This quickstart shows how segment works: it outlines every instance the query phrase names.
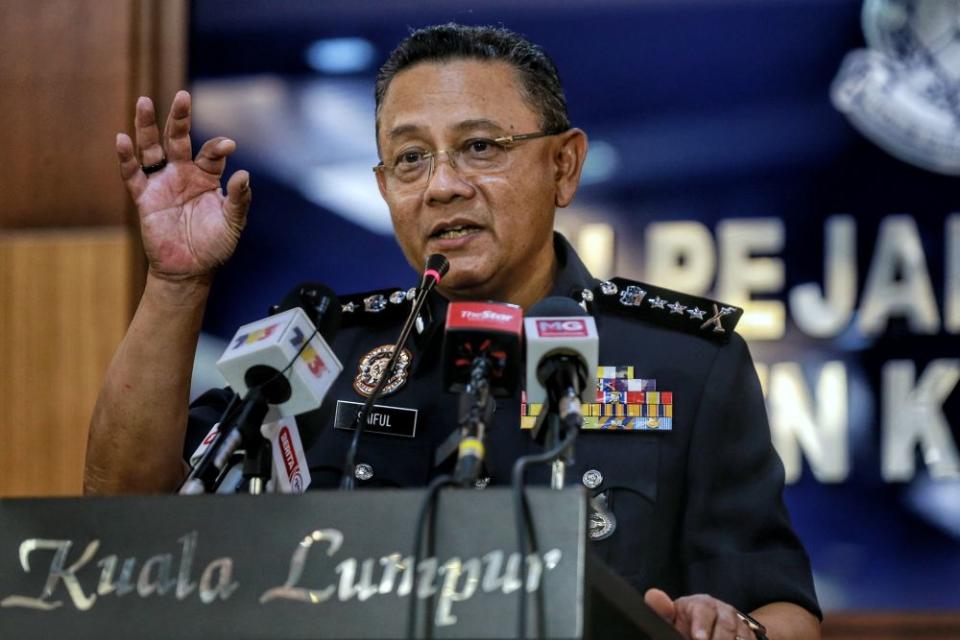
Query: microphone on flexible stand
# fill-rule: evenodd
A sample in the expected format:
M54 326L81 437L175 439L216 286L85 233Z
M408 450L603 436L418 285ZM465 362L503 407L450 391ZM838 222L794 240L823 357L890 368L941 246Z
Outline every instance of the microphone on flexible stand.
M251 493L259 493L273 466L272 449L260 430L269 410L279 417L292 417L318 408L342 369L342 365L328 344L339 325L340 306L332 292L322 285L308 283L297 287L285 300L282 306L295 305L288 310L243 326L237 332L216 365L242 402L233 401L221 419L217 433L204 438L205 449L180 489L181 494L205 493L217 489L234 451L242 447L245 451L244 476L249 482ZM285 435L288 444L295 436L299 444L299 429L288 429ZM301 479L291 478L291 486L310 483ZM292 473L298 470L287 464Z
M355 473L356 459L359 447L359 441L367 421L367 416L379 398L386 383L393 376L395 366L429 293L436 287L449 270L449 262L446 257L440 254L431 254L427 259L410 312L393 347L392 354L373 390L359 410L353 422L354 434L345 456L341 479L341 489L350 490L355 489Z
M435 465L441 464L456 450L458 454L453 479L462 486L472 485L480 475L485 454L484 440L486 428L490 424L495 405L490 396L511 396L519 385L520 353L523 313L521 308L512 304L489 302L451 302L448 307L443 346L444 386L447 390L461 393L458 427L438 449L435 455Z

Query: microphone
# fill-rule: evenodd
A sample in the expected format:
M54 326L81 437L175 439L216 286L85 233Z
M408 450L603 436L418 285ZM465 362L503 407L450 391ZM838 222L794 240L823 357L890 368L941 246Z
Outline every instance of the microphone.
M444 386L450 391L462 393L458 421L459 427L437 451L435 458L436 465L441 463L457 448L458 454L454 475L454 480L463 485L472 484L479 476L485 454L484 441L486 426L490 423L495 406L489 396L511 396L519 383L521 337L523 317L522 308L512 304L489 302L451 302L448 306L442 354L444 366Z
M543 300L532 307L524 321L526 341L526 394L528 403L541 403L551 400L556 401L573 389L573 395L582 402L590 402L594 391L589 383L597 370L599 342L595 321L571 299L559 297L551 297Z
M240 327L217 363L218 368L228 383L239 395L246 396L252 388L261 388L268 402L274 405L280 417L293 416L317 408L342 370L342 365L326 341L334 335L339 324L340 305L328 303L330 298L337 300L332 294L324 295L318 285L302 285L284 301L304 300L304 306L299 305ZM311 305L318 298L322 300L323 315L317 315L317 309ZM315 315L312 319L303 307L308 306ZM319 331L317 324L325 330L325 334Z
M232 402L222 418L217 435L208 434L204 441L206 449L180 489L181 494L204 493L216 487L232 453L242 445L247 453L244 476L251 479L251 491L257 493L264 477L270 475L270 467L289 469L287 486L277 475L280 487L305 487L310 483L305 465L300 465L298 482L295 467L283 462L290 452L302 454L304 447L293 416L318 408L343 367L327 343L339 326L341 308L335 296L325 285L306 283L294 288L275 309L286 307L290 308L239 328L216 365L243 402ZM265 446L263 437L279 436L282 429L260 431L269 410L273 419L286 418L285 447L281 442L272 465ZM309 434L308 444L319 434Z
M526 377L527 402L533 404L544 403L532 436L539 442L546 440L552 445L564 439L567 431L578 431L583 423L581 402L590 402L594 387L590 383L598 367L598 336L595 321L569 298L550 297L531 307L530 314L524 321L527 350ZM551 486L557 489L563 488L566 464L573 459L570 446L553 463Z
M359 410L353 422L354 434L344 458L344 465L341 480L341 489L352 490L355 485L354 473L360 438L366 424L367 416L379 397L386 382L392 377L395 366L430 291L436 287L449 270L449 262L446 257L440 254L431 254L427 259L410 312L393 347L393 351L375 387Z
M432 254L427 258L418 289L418 296L426 288L431 289L436 286L449 270L449 262L447 258L441 254Z
M523 310L517 305L493 302L452 302L448 305L442 354L444 365L443 377L445 389L455 392L463 392L470 379L470 367L476 358L486 359L489 363L489 378L493 395L503 397L512 395L518 385L521 355L520 350L523 325Z
M261 435L270 442L270 449L272 453L272 477L274 481L274 492L289 494L303 494L311 482L309 467L306 463L305 449L303 444L298 426L294 417L287 417L262 425L261 430Z
M574 438L583 424L582 402L590 402L593 389L590 382L597 369L599 345L596 322L576 303L568 298L553 297L542 300L533 306L528 317L523 321L527 343L527 363L526 380L527 402L533 404L544 403L532 437L542 444L546 441L551 449L568 439L568 431ZM550 487L562 490L566 475L566 465L573 460L573 443L566 445L551 465Z

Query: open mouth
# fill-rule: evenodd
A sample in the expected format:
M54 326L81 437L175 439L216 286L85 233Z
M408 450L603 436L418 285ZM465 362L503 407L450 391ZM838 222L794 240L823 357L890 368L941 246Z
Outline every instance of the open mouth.
M430 238L443 239L455 239L463 237L480 230L480 228L472 225L459 225L442 229L441 229L432 234Z

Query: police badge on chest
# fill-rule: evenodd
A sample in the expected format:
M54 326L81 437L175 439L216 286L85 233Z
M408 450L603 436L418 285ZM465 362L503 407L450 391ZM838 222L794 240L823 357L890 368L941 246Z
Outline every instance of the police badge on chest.
M414 409L378 404L374 404L366 417L365 432L411 438L415 436L418 411ZM359 395L369 398L376 388L393 354L394 346L389 344L376 347L360 358L352 387ZM410 351L404 348L399 354L392 374L381 389L380 398L398 391L408 380L412 355ZM356 428L355 421L363 403L343 400L339 400L337 404L334 425L334 429L351 430Z

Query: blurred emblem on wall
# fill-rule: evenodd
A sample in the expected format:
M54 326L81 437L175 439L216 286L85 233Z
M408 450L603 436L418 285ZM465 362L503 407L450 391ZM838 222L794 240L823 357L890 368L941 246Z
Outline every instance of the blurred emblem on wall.
M907 162L929 170L950 175L960 175L960 0L865 0L862 11L862 25L867 48L850 52L844 59L831 90L832 102L863 135L891 154Z

